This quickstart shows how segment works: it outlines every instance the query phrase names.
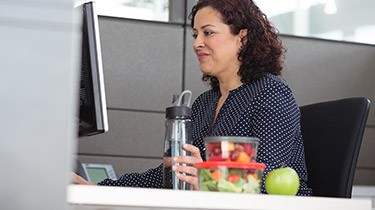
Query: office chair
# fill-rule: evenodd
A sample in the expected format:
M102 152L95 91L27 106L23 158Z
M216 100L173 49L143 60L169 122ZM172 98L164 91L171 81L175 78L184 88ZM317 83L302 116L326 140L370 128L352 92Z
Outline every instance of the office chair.
M314 196L338 197L351 198L353 180L359 152L366 123L370 106L370 102L367 98L357 97L313 104L300 107L301 115L301 126L304 143L306 163L308 172L308 186L312 188Z

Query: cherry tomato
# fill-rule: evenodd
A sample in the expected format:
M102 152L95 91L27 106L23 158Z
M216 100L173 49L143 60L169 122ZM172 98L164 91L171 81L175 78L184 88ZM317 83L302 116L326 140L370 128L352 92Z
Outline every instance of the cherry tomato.
M233 183L239 180L240 180L240 175L236 174L230 174L227 178L228 181Z

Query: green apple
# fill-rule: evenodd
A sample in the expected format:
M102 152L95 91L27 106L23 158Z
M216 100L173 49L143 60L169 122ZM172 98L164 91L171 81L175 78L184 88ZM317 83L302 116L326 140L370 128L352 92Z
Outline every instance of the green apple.
M285 167L287 168L281 168L271 171L267 176L265 182L265 187L268 193L268 194L287 195L296 195L298 191L299 187L299 177L295 170L289 167Z

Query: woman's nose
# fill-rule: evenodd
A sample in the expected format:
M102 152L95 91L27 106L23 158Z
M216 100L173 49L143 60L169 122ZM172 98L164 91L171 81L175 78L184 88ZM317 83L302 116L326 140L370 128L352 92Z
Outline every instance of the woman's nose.
M193 45L194 49L199 49L203 47L204 47L204 41L199 37L201 36L197 36L195 40Z

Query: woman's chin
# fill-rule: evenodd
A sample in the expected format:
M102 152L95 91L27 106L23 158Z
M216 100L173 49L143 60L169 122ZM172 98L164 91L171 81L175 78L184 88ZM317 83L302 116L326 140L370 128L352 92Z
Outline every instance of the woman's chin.
M205 74L210 75L211 71L211 70L204 68L201 67L200 69L203 74Z

